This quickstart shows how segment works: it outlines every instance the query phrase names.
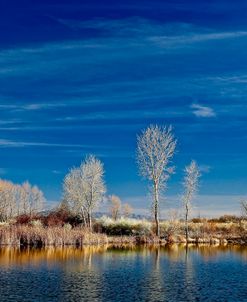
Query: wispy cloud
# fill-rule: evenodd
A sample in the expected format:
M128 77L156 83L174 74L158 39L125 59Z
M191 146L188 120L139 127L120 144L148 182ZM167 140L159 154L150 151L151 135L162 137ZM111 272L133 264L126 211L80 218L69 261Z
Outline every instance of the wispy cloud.
M159 108L155 110L142 110L144 109L135 110L131 109L127 110L122 109L122 110L103 111L99 111L77 116L69 116L62 118L58 118L55 120L64 122L83 121L100 120L109 121L117 120L119 122L124 119L131 120L140 120L140 118L144 119L145 118L155 118L184 117L185 115L182 111L178 110L170 109Z
M56 154L63 154L63 156L68 155L69 157L74 156L78 157L85 156L92 153L100 157L109 158L128 158L133 157L133 153L128 152L123 148L116 146L110 146L103 144L86 145L80 144L69 144L57 143L37 142L15 141L14 140L0 139L0 148L27 148L31 147L38 148L56 148ZM60 174L62 171L55 169L51 171L54 174ZM1 170L0 173L1 175Z
M96 29L100 30L109 37L113 37L115 36L124 38L128 37L131 38L134 36L138 38L143 38L156 43L162 46L178 46L183 44L193 43L216 40L221 40L245 37L247 36L247 31L211 31L204 28L196 27L189 23L180 22L180 23L173 22L164 24L138 17L130 17L132 18L118 19L113 19L109 20L105 19L97 19L86 21L66 19L56 19L56 21L72 29Z
M35 111L45 109L50 109L60 107L64 107L68 106L68 104L62 103L33 103L27 104L29 103L10 104L2 104L4 103L0 104L0 110L19 111Z
M50 74L57 74L59 65L59 72L68 71L65 65L69 64L73 67L78 61L83 62L88 60L88 54L94 57L93 61L96 63L103 59L114 61L122 56L135 57L138 55L152 55L163 49L173 52L174 48L187 48L189 44L195 44L210 41L218 41L232 39L247 38L247 31L218 31L200 27L187 23L168 23L164 24L140 18L127 18L119 20L97 19L89 21L68 20L58 19L57 21L71 28L95 29L101 31L102 35L81 39L75 40L45 43L35 47L22 47L5 50L0 51L0 77L33 73L38 74L42 76ZM37 69L37 62L41 57L45 57L49 64L40 64ZM86 72L89 73L90 69Z
M37 103L33 104L28 104L23 106L22 108L25 110L29 110L33 111L34 110L39 110L44 108L51 107L51 105L49 104L40 104Z
M166 36L158 36L150 37L149 40L154 42L163 47L173 47L188 46L188 44L193 44L202 42L213 41L218 41L222 40L239 38L247 36L247 32L245 31L239 31L235 32L220 32L204 33L200 33L192 34L194 33L189 33L185 35Z
M215 111L210 107L204 106L197 104L193 104L192 103L191 108L194 110L192 111L195 116L198 117L208 118L215 117L216 115Z
M5 139L0 139L0 147L11 148L30 147L56 147L75 148L84 148L89 146L77 144L64 144L56 143L38 142L33 142L17 141Z

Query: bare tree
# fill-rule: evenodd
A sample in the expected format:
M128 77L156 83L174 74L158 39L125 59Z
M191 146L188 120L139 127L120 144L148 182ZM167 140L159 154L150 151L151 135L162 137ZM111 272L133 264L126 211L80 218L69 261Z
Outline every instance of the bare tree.
M27 181L22 184L22 189L23 189L21 193L22 193L21 198L21 200L22 214L31 215L31 188L32 190L30 183Z
M122 207L122 212L124 217L127 218L132 214L133 210L131 206L127 203L125 203Z
M245 217L247 216L247 201L246 200L242 200L241 203L241 208L242 216Z
M83 165L84 190L88 219L89 228L91 229L92 223L92 211L96 208L99 203L103 201L103 197L106 191L106 189L105 184L103 179L104 175L104 170L103 165L100 160L98 160L95 156L91 155L86 158L86 159Z
M31 192L31 215L40 212L42 210L45 202L45 199L42 191L41 191L36 185L32 187Z
M16 215L19 216L22 212L21 202L22 194L23 189L21 185L18 184L14 186L14 192L16 203Z
M31 215L36 213L42 210L44 201L44 196L42 191L36 186L32 187L27 181L22 185L16 185L9 181L4 180L0 180L0 219L6 221L18 215L25 214Z
M92 213L95 208L103 199L106 190L103 178L104 174L103 164L94 156L90 155L81 163L80 167L72 169L65 177L63 186L64 190L64 200L68 202L69 207L73 212L82 216L85 225L90 228L92 227Z
M15 210L15 203L13 191L13 187L14 187L13 183L8 181L2 180L0 180L0 212L1 220L3 221L7 221L8 219L13 217Z
M185 173L183 185L184 185L184 193L182 197L182 200L185 213L185 227L186 241L188 241L188 220L189 216L192 206L192 201L198 189L198 183L200 175L199 169L197 164L193 159L189 165L185 167Z
M148 179L152 184L152 193L154 218L156 226L156 235L160 237L159 217L160 195L166 188L167 181L174 169L173 167L169 166L171 160L174 154L176 143L171 127L167 127L155 125L151 125L138 137L137 146L137 156L139 167L140 172L142 176Z
M114 218L115 222L118 218L120 213L121 207L121 201L119 197L115 195L111 195L110 197L109 195L109 202L111 203L110 208L110 212L113 220Z
M75 214L77 214L81 216L85 225L87 225L86 214L86 208L84 194L83 176L82 169L82 163L79 168L75 168L71 169L69 173L65 176L63 184L63 188L64 194L63 201L67 204L69 209Z

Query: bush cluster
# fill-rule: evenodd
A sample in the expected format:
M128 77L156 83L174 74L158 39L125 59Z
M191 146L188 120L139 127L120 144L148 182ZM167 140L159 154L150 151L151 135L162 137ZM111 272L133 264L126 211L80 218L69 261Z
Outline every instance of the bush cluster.
M29 215L25 214L17 216L15 224L18 225L30 225L32 226L35 220L36 225L37 224L39 220L39 224L45 227L54 227L56 226L61 227L67 224L71 225L71 226L75 227L81 224L82 222L81 218L77 215L74 215L66 209L55 209L47 214L43 214Z
M151 222L144 220L139 220L121 217L120 219L116 220L114 220L108 217L104 216L103 215L94 225L94 230L98 232L106 233L108 235L125 236L136 235L140 236L145 235L150 235L152 232L152 226Z

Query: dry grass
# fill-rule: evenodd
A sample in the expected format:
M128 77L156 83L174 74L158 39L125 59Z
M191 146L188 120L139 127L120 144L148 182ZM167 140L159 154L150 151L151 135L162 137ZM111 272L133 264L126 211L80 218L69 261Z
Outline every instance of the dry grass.
M92 233L85 229L78 228L70 229L63 227L48 227L48 228L37 226L39 227L31 226L11 226L7 227L0 227L0 245L22 245L45 246L58 246L73 245L80 246L84 244L105 244L109 242L105 234Z
M244 220L237 222L226 222L222 223L218 222L212 222L205 220L206 221L196 223L191 221L189 224L189 242L194 243L224 243L236 240L237 241L247 242L247 222ZM186 242L185 237L185 226L184 222L176 221L171 222L168 221L161 223L161 234L170 242Z
M79 227L73 227L68 223L63 226L44 226L38 221L34 221L28 225L0 224L0 245L7 245L42 246L59 246L72 245L76 246L106 244L116 244L120 245L127 244L155 244L178 243L186 243L185 236L185 224L178 220L168 221L164 221L160 223L161 231L161 238L156 237L153 232L153 225L150 221L130 219L121 219L116 221L106 218L96 221L96 232L92 233L87 229ZM233 243L239 243L243 244L247 243L247 220L240 220L236 222L214 222L205 220L198 222L189 222L189 238L188 243L197 243L224 244L228 242Z
M109 236L108 240L112 241L116 240L116 235L121 242L131 242L149 244L164 243L164 241L168 243L186 243L185 232L185 223L177 219L160 222L161 239L154 236L154 225L149 221L145 220L129 219L121 218L115 221L107 217L102 217L101 219L97 220L96 225L98 231L105 233ZM247 221L243 219L237 219L234 221L225 222L202 219L201 221L195 222L191 221L189 224L189 243L208 243L213 244L230 242L234 241L244 243L242 242L247 242Z

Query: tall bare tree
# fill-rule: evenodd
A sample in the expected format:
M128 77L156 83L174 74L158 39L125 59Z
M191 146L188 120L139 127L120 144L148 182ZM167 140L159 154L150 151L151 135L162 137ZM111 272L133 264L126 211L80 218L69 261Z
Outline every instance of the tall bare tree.
M194 197L197 192L198 188L198 183L200 175L200 172L197 164L193 159L190 164L186 166L184 171L185 173L183 184L184 186L184 193L182 197L182 200L185 213L185 229L186 241L188 241L188 220L189 216L192 206L192 202Z
M116 221L118 218L120 214L121 206L121 201L119 197L115 195L111 195L110 197L109 195L110 209L110 214L111 212L112 219Z
M84 194L83 174L82 171L82 164L77 168L72 168L69 173L65 176L63 183L63 189L64 193L63 202L67 204L68 207L73 213L81 216L85 225L87 225L86 216L86 208Z
M140 174L151 182L152 186L152 191L153 207L154 218L156 226L156 235L160 237L159 215L160 199L160 195L166 188L167 181L175 169L169 165L172 158L174 154L176 145L176 141L172 132L172 129L169 125L169 127L154 125L152 125L145 129L142 133L137 139L137 158L139 166Z
M103 201L103 197L106 191L106 189L104 181L104 170L102 162L94 156L90 154L86 159L83 165L84 190L88 219L89 228L91 229L92 225L92 214L93 210L97 207L99 203Z
M63 186L64 190L64 199L68 204L69 208L75 213L81 215L83 219L85 225L90 228L92 227L92 212L96 207L103 199L106 190L103 178L104 176L104 172L103 163L94 156L90 154L80 166L81 167L73 168L65 177Z

